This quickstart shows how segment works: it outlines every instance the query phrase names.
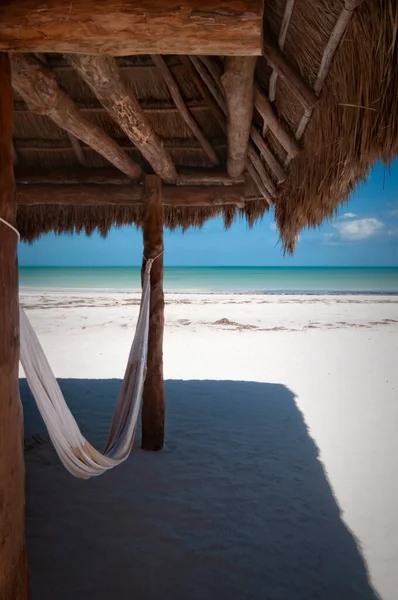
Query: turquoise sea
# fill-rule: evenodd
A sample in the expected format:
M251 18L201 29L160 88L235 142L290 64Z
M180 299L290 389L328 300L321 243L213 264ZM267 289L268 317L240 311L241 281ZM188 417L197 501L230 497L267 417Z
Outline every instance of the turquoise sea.
M398 268L304 267L285 268L275 267L165 267L164 287L166 291L187 292L286 293L303 294L330 293L379 294L398 294ZM20 267L20 285L24 288L51 288L132 291L140 289L140 267Z

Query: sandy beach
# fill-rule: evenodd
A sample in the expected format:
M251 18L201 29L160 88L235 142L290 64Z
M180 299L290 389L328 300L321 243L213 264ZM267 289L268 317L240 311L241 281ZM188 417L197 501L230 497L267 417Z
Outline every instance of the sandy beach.
M398 439L396 433L398 418L398 296L311 296L180 294L166 294L164 362L167 398L166 448L158 455L139 451L139 434L130 460L107 475L88 482L75 480L64 470L53 450L21 372L21 389L25 415L27 479L27 536L33 600L162 600L248 599L253 600L397 600L398 581ZM23 289L20 297L85 436L100 449L104 445L116 396L134 331L139 305L139 294Z

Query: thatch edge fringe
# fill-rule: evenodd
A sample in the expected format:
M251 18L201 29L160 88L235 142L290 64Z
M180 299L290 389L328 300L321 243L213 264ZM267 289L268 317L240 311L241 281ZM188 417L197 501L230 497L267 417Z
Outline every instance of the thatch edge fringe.
M398 61L397 35L398 5L395 0L375 0L361 4L355 13L327 78L321 97L305 134L303 152L292 162L290 173L276 201L276 219L285 251L292 253L301 230L306 227L318 227L327 217L333 217L341 204L347 201L350 194L368 175L375 162L380 160L389 165L398 152L398 79L396 72Z

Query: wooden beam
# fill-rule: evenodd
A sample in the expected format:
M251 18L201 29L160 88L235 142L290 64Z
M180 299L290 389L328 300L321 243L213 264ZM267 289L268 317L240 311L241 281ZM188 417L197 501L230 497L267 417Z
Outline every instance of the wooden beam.
M285 8L282 23L281 28L278 39L278 46L281 51L283 51L287 33L294 7L295 0L286 0ZM269 83L269 90L268 94L270 102L274 102L276 93L277 73L273 68L270 78Z
M299 153L301 148L295 139L283 127L277 117L271 104L267 98L256 84L254 87L254 104L264 121L276 138L284 148L290 157L294 158Z
M43 0L19 0L15 2L0 3L0 51L68 53L122 56L141 54L185 54L240 55L244 47L246 55L261 55L263 6L263 0L188 0L178 3L173 0L104 0L100 2L93 0L58 0L50 3Z
M182 118L198 140L213 165L218 165L219 161L218 157L211 145L188 109L181 94L174 76L170 70L162 56L158 55L152 55L152 59L154 63L158 68L165 82Z
M50 152L57 152L62 151L64 152L73 151L70 145L64 140L54 139L50 140L46 139L15 139L14 143L17 151ZM182 151L186 150L203 152L203 150L196 140L189 138L167 138L164 143L164 147L170 150L175 150ZM130 153L139 153L138 149L126 140L120 140L118 145L120 149L128 151ZM227 145L225 138L213 138L211 141L213 148L225 149Z
M130 185L130 179L115 169L111 168L87 168L72 168L37 170L37 168L20 168L15 170L15 178L18 185L43 185L47 184L54 185L94 184L113 185ZM229 177L227 173L220 169L190 168L183 168L179 170L177 184L186 186L193 185L224 185L228 186L237 184L241 184L245 182L244 176L233 178ZM133 185L134 189L143 189L139 186Z
M254 125L252 125L250 134L252 139L254 143L257 147L261 155L266 161L271 170L274 174L276 178L278 183L283 182L286 178L286 173L284 169L275 156L269 148L260 132L256 128Z
M222 185L229 186L245 182L245 178L243 175L232 179L227 173L221 170L209 169L191 169L185 168L179 170L178 181L178 185L196 185L200 186L213 185Z
M163 214L162 187L161 180L156 176L150 175L145 178L145 202L142 222L144 249L144 256L142 269L144 273L147 259L154 259L150 276L151 295L150 300L149 332L146 376L143 393L142 416L142 436L141 449L157 451L163 449L164 439L165 407L165 394L163 374L163 344L164 322L163 263Z
M174 115L179 113L178 109L173 103L161 101L144 101L139 104L146 115L154 115L165 116L170 114ZM107 113L106 109L96 100L88 100L79 103L75 103L77 108L83 113L98 114L102 115ZM209 107L205 104L195 100L186 101L186 106L192 114L202 114L209 111ZM14 113L28 113L30 112L24 101L14 102ZM70 67L71 71L74 67Z
M263 199L267 202L269 206L273 206L273 200L268 190L264 185L261 178L258 173L252 162L248 162L247 167L248 172L258 189Z
M317 97L309 85L305 81L302 76L287 60L281 51L268 40L264 38L263 49L263 54L271 68L275 70L280 78L292 92L304 108L311 108L317 103Z
M118 124L128 137L137 147L156 173L166 182L173 183L177 180L177 173L169 152L164 148L162 140L154 131L144 112L141 108L131 88L125 80L115 60L111 57L67 55L67 60L77 71L83 79L87 83L114 121Z
M17 188L17 205L63 205L82 206L111 205L131 205L144 203L144 187L139 185L85 184L55 184L20 184ZM245 200L246 184L233 184L229 186L219 185L195 185L163 186L163 203L169 206L218 206L232 204L241 205Z
M232 177L238 177L244 172L247 159L248 148L253 114L253 90L254 74L256 62L256 57L227 57L225 60L224 72L221 79L225 94L227 110L227 123L228 151L227 168L228 174Z
M25 543L25 472L23 450L23 431L22 408L19 395L18 377L19 357L19 319L17 253L17 235L8 227L0 221L0 425L0 596L2 600L28 600L29 590ZM12 153L13 97L9 59L7 55L0 53L0 217L15 226L16 216L16 208Z
M35 58L14 53L11 57L12 77L13 88L22 96L32 112L45 115L52 119L56 124L87 144L103 156L112 164L131 178L136 179L141 178L141 168L123 152L115 142L95 125L87 120L83 116L74 104L58 86L55 76L48 68Z
M226 131L226 123L224 114L210 92L208 86L204 82L198 71L188 56L183 56L179 58L192 79L205 102L208 108L216 119L223 131Z

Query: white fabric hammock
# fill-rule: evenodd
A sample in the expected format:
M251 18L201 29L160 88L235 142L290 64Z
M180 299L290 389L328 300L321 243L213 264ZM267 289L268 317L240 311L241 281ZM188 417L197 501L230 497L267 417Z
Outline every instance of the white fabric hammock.
M20 308L20 358L28 383L47 428L53 444L63 464L73 476L84 479L100 475L124 461L129 455L133 445L145 379L148 343L150 298L150 272L154 259L147 259L144 276L140 310L135 335L130 352L122 386L115 408L108 440L104 453L100 453L83 437L75 420L66 403L56 379L51 369L38 339L24 311Z

